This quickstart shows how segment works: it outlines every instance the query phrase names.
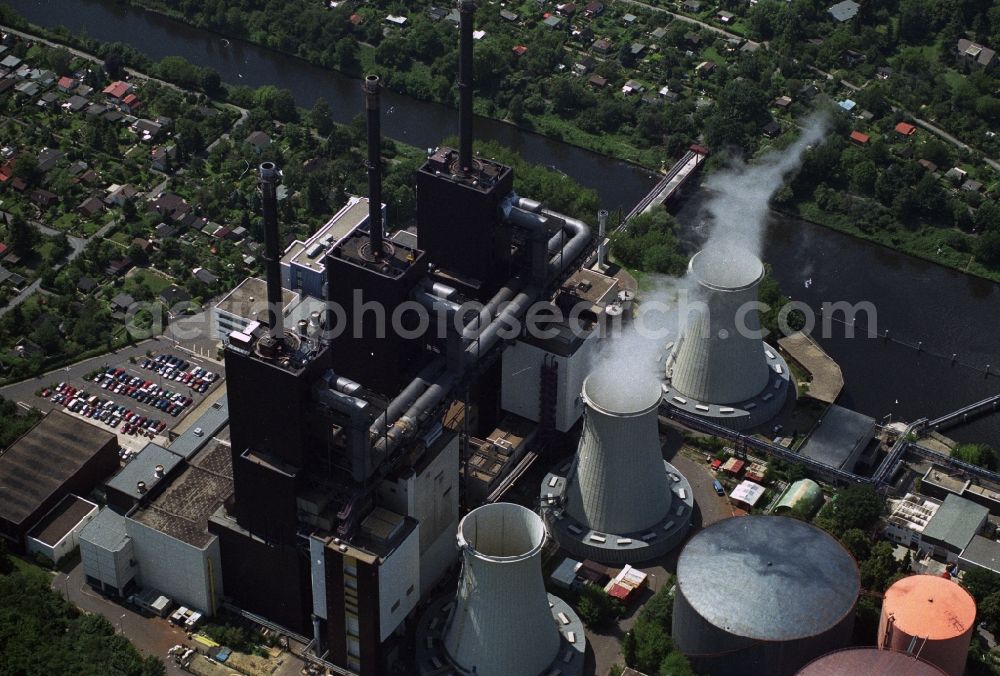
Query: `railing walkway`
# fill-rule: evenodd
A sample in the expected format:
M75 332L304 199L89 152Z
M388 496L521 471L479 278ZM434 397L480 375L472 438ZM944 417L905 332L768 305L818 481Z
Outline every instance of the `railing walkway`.
M1000 410L1000 393L969 405L929 421L927 425L930 429L939 430L967 421L971 418L988 412Z
M615 232L621 232L625 230L629 221L636 216L664 203L674 195L693 174L706 157L705 152L692 148L677 162L643 199L639 201L623 220Z

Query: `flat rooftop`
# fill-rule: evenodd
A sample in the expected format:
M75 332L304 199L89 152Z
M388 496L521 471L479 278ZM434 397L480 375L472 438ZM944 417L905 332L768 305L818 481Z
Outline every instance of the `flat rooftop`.
M942 504L930 519L922 534L924 539L929 539L949 545L957 551L963 550L976 534L980 526L988 517L989 513L987 508L955 495L947 495Z
M133 515L133 519L196 547L204 547L212 540L207 528L208 519L233 493L232 465L229 445L213 439L189 462L189 466L151 503Z
M962 493L970 483L967 479L951 475L944 469L938 466L931 466L923 478L924 481L938 486L958 495Z
M55 493L90 461L108 443L118 444L115 435L56 409L47 414L39 423L11 445L0 457L0 518L16 524L22 523L47 499Z
M352 196L344 207L334 215L315 233L305 241L295 241L285 250L280 263L289 265L293 264L319 272L324 271L326 254L334 245L355 229L367 221L369 201L367 197Z
M215 307L219 310L240 317L251 320L258 320L263 315L264 324L266 323L267 299L267 285L264 279L249 277L218 301ZM298 298L298 294L286 289L282 289L283 312L287 313L289 307L295 303Z
M808 372L811 378L806 396L822 402L831 404L836 400L844 386L844 380L840 366L809 336L802 332L797 332L777 340L778 344L792 359Z
M227 395L222 395L213 403L195 420L190 423L185 431L178 436L169 446L168 450L175 454L189 459L196 453L227 425L229 416ZM194 432L201 429L200 435Z
M875 422L873 418L833 404L829 406L817 426L800 451L801 455L823 463L829 467L843 468L855 453L868 444L874 436Z
M178 464L182 461L182 457L154 443L148 443L128 464L111 479L106 482L106 486L137 499L142 495L137 488L138 482L142 481L145 485L145 492L152 490L161 480L171 473ZM157 473L157 466L163 466L162 474Z
M50 546L54 546L68 534L81 520L91 512L98 509L97 505L74 495L68 495L35 526L29 531L28 535Z

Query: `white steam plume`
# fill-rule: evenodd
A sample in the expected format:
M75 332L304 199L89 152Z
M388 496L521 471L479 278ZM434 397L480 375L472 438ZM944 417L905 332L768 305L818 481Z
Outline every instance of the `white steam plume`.
M729 168L711 175L704 184L715 193L705 206L713 219L707 245L725 242L744 248L761 258L763 235L771 197L782 185L787 177L799 167L806 149L822 141L829 127L829 117L821 112L806 119L802 133L796 141L786 148L769 152L749 165L738 160Z

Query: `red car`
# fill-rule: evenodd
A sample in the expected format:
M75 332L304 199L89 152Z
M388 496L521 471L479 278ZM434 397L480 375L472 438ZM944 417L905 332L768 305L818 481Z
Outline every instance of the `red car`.
M41 391L40 396L44 398L48 398L51 394L51 390L47 388Z

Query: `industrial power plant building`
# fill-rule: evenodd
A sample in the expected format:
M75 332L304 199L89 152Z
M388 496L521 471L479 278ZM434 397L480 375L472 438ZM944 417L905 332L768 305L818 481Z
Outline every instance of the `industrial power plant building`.
M719 521L690 538L679 556L671 635L678 649L688 657L695 672L732 676L791 675L815 658L848 645L852 634L855 604L860 590L859 570L853 558L831 535L808 523L782 516L747 516Z
M764 267L760 260L750 252L730 244L713 245L695 254L689 263L688 276L697 284L690 316L681 318L687 322L678 340L666 344L665 376L666 383L664 400L671 406L686 413L735 430L742 430L757 426L771 419L782 409L791 389L789 369L781 355L761 339L756 290L764 275Z
M663 459L659 437L658 412L661 400L660 385L652 378L624 381L609 367L590 373L583 385L582 398L586 408L583 431L575 457L570 464L546 476L540 487L542 511L552 537L575 557L607 563L632 563L659 557L680 543L688 531L693 508L693 494L689 484L679 471Z

